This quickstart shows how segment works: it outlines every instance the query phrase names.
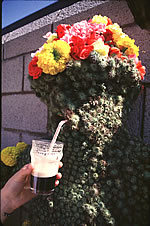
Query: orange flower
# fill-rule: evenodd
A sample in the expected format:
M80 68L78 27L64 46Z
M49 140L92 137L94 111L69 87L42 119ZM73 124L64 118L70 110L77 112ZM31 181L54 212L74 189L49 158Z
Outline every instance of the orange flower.
M145 73L146 75L146 71L144 66L142 66L141 61L138 61L137 65L136 63L136 68L137 68L140 74L142 81L144 78Z

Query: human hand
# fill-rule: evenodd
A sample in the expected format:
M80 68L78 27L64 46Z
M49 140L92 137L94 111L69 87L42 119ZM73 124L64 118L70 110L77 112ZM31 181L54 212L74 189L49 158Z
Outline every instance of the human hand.
M9 213L11 213L16 209L30 200L36 196L36 195L31 192L30 189L26 189L25 187L29 187L30 185L30 176L32 172L33 168L31 164L28 164L26 165L14 175L10 178L1 191L1 220L3 223L6 218L6 216L4 216L4 212ZM59 179L63 176L59 172L56 176L55 186L57 186L59 183ZM60 162L59 167L60 168L63 166L62 162Z

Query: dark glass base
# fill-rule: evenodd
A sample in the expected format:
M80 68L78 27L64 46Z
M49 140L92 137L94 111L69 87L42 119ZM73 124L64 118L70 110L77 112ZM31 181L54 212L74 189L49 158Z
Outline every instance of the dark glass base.
M46 195L52 193L54 191L55 185L56 176L50 177L38 177L31 175L30 186L31 184L31 191L36 194Z

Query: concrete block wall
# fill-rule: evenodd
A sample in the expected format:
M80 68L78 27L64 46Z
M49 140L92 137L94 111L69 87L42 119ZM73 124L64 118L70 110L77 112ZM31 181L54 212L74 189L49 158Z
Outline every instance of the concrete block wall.
M54 32L57 26L57 25L63 23L72 24L79 21L90 18L97 14L105 15L111 18L113 22L118 23L128 35L136 40L136 44L140 47L140 58L147 69L147 75L146 80L148 85L150 82L150 69L149 65L150 59L150 34L148 31L142 30L139 26L134 23L133 17L127 5L126 1L116 1L112 0L104 1L99 0L95 1L89 0L83 0L73 4L70 6L57 11L4 35L2 38L3 43L2 80L2 105L1 148L8 146L14 146L19 141L23 141L31 144L32 139L47 135L47 107L35 95L31 90L29 82L27 78L28 72L28 65L31 59L30 54L38 49L46 41L41 37L53 28ZM137 135L141 135L146 143L150 143L150 109L149 105L150 101L150 86L147 85L142 95L139 97L138 104L135 104L135 108L130 120L129 124L136 128L134 132Z

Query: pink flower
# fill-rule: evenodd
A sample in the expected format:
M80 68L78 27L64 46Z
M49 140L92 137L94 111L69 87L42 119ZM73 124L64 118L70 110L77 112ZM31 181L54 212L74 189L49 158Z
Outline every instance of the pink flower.
M70 29L70 31L69 31L71 35L76 36L77 36L84 39L84 41L87 37L89 33L89 29L88 24L86 20L83 21L79 22L78 22L73 25L72 26Z
M42 37L48 39L52 34L52 32L47 32L49 33L45 33L47 34Z
M132 55L128 55L129 60L130 59L134 59L135 63L137 64L138 63L138 59L136 55L134 54Z
M100 24L94 23L87 23L89 24L89 28L93 31L97 32L98 34L102 33L102 35L105 31L106 33L106 25L101 23Z
M93 23L94 24L89 23L86 21L83 21L76 23L74 25L73 24L69 31L70 35L75 36L77 36L83 39L86 44L89 43L91 44L101 37L102 34L106 31L105 27L107 27L103 24L99 24Z
M37 53L42 51L43 47L43 46L39 48L40 49L35 52L36 53L31 53L31 57L33 58Z
M61 38L59 39L62 40L68 43L69 45L71 42L71 40L72 36L68 33L67 33Z

